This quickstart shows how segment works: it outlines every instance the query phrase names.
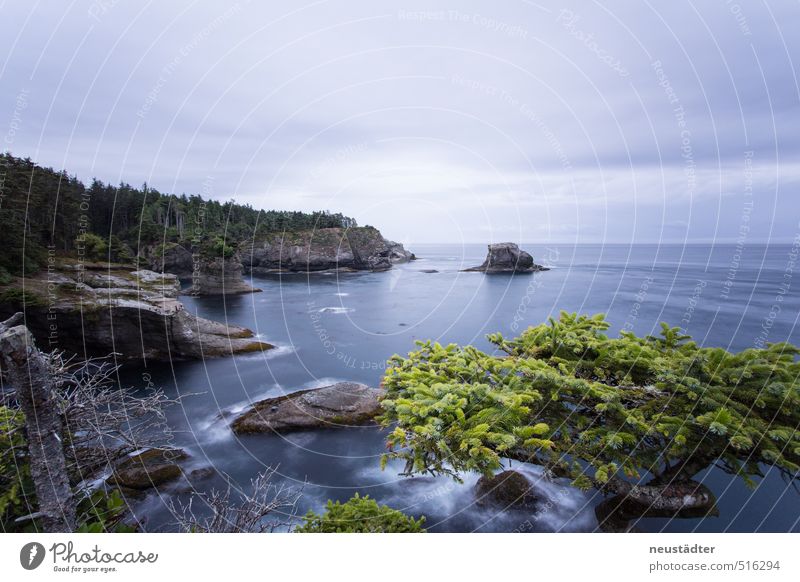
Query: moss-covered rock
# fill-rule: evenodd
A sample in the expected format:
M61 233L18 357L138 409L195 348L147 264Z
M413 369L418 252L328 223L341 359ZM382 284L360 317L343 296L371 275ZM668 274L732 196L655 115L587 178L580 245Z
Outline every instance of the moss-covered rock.
M186 453L180 450L164 449L152 449L143 453L130 457L116 467L112 475L107 481L109 485L126 489L141 490L153 488L179 478L184 474L177 462L187 458Z
M482 476L477 483L475 490L478 505L486 505L504 509L509 508L517 508L532 509L539 504L541 497L535 490L533 485L522 473L508 469L492 477Z
M326 387L301 391L275 398L266 399L256 403L232 422L232 429L238 433L250 433L273 432L283 433L297 430L321 428L332 428L363 425L371 422L381 411L379 400L384 391L361 384L349 382L343 382Z

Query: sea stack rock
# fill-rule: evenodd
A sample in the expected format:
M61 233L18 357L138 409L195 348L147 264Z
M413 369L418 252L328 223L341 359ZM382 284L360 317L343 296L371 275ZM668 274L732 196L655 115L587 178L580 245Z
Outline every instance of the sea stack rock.
M464 270L468 272L501 273L531 273L531 272L548 270L547 268L534 263L533 258L528 252L521 250L516 243L507 242L488 245L488 253L484 263L479 266L466 269Z
M189 295L227 295L253 293L262 291L251 286L243 280L243 266L238 252L228 257L201 257L191 277L191 285L185 292Z

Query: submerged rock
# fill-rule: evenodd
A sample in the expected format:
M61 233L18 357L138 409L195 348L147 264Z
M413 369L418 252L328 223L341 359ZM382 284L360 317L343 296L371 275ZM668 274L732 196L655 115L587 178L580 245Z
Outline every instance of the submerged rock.
M352 382L343 382L326 387L301 391L275 398L266 399L256 403L240 416L234 420L231 426L235 433L286 432L297 430L362 425L369 423L381 412L379 400L383 390Z
M661 488L651 487L652 491L658 491L643 498L638 496L622 495L607 498L594 508L598 524L597 530L607 532L628 532L637 531L636 524L641 518L703 518L719 516L719 512L713 492L704 484L691 480L681 480Z
M520 249L516 243L498 243L488 245L488 253L484 263L479 266L466 269L464 270L468 272L501 273L526 273L549 270L547 268L534 263L533 258L529 253Z
M314 272L337 270L352 271L386 271L394 264L416 259L414 254L404 249L402 244L386 240L377 229L370 227L329 228L290 233L276 233L254 241L242 248L245 272L260 275L273 273Z
M491 477L482 476L477 482L475 490L478 505L489 505L503 509L508 508L531 509L540 503L541 497L535 490L533 485L522 473L511 470L507 470Z

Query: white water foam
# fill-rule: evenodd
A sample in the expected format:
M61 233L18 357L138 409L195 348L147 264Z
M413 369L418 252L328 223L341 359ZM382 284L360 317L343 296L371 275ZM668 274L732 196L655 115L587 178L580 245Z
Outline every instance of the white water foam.
M319 313L331 313L338 314L349 313L355 311L355 308L343 307L325 307L318 310Z
M583 531L594 529L595 517L591 506L586 507L586 495L562 480L545 479L543 470L539 466L516 463L510 468L525 475L542 499L537 510L490 507L476 504L475 489L480 476L474 473L461 474L462 484L447 476L427 476L405 477L399 475L403 468L403 463L391 461L384 472L378 467L364 467L359 473L360 480L365 484L386 486L390 491L389 495L381 495L380 502L410 514L428 516L428 527L443 521L446 527L449 518L470 529L493 531Z

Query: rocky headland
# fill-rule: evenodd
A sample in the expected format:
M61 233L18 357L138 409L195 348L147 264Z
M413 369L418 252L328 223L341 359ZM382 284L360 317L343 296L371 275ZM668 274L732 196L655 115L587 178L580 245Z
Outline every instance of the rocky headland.
M177 243L161 244L146 248L141 257L150 270L174 274L188 284L182 292L188 295L224 295L248 293L262 291L244 282L244 275L265 275L279 273L301 273L331 271L387 271L395 264L416 260L415 255L396 242L385 239L378 230L372 227L352 227L348 228L328 228L272 234L255 240L240 243L237 251L232 251L226 256L211 256L204 252L195 252Z
M240 249L245 273L256 275L279 273L331 271L388 271L394 264L415 260L415 255L404 248L402 244L386 240L377 229L370 227L354 227L350 228L326 228L306 231L279 233L243 245Z
M518 245L514 243L507 242L488 245L488 253L486 259L481 265L463 270L466 272L483 272L488 274L503 273L530 273L538 271L545 271L549 269L535 263L532 256L527 252L520 249Z

